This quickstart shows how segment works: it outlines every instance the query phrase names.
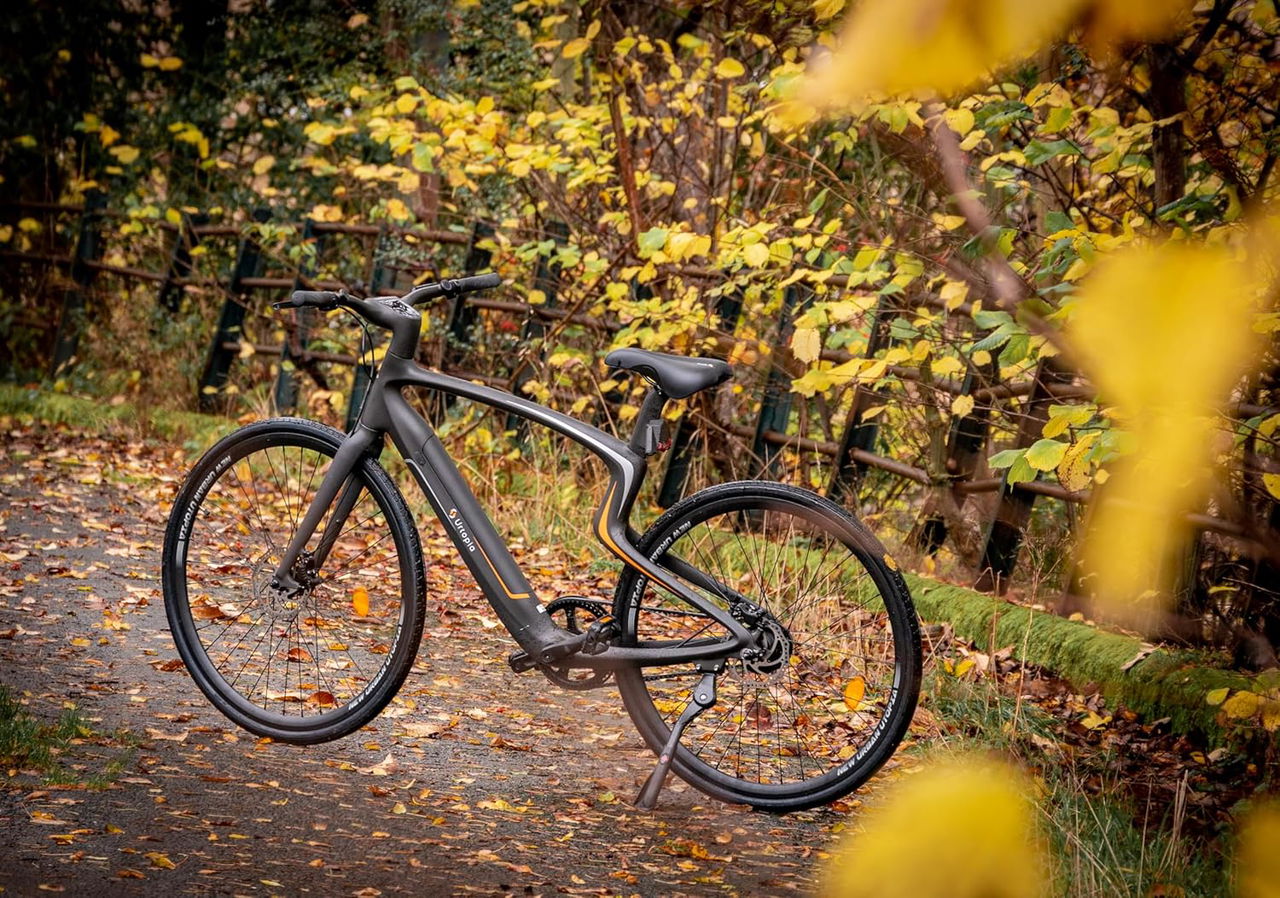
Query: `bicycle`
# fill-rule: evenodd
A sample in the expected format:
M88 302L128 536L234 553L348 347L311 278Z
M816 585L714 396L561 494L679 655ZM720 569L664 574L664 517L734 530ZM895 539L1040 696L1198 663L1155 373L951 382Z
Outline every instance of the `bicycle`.
M813 492L777 483L746 481L713 486L677 502L640 535L627 523L650 457L665 449L661 408L730 378L728 363L632 349L616 349L604 359L609 368L637 373L650 383L629 442L525 398L427 369L415 361L422 326L418 304L499 286L501 278L490 274L420 285L402 297L357 298L345 292L297 291L275 308L345 309L392 334L350 433L298 418L275 418L247 425L213 445L186 477L171 511L163 551L163 587L168 621L185 668L217 709L253 734L305 745L340 738L369 723L395 695L414 662L424 623L426 586L419 534L403 496L378 460L388 434L499 619L520 647L508 659L515 672L538 670L559 687L587 690L615 682L627 712L658 761L635 803L651 809L669 770L713 797L781 813L828 803L857 788L891 756L909 725L918 695L922 663L918 623L907 587L880 542L846 510ZM573 595L542 603L434 431L401 393L406 387L423 387L513 413L571 438L603 461L611 477L592 522L594 536L624 564L611 603Z

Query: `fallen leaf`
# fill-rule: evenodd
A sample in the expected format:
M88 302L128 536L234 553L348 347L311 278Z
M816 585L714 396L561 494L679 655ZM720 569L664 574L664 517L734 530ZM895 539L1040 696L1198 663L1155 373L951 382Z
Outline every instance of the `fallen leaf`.
M357 772L364 775L379 776L387 776L395 772L398 768L399 764L391 754L387 754L383 760L374 765L367 767L356 767Z

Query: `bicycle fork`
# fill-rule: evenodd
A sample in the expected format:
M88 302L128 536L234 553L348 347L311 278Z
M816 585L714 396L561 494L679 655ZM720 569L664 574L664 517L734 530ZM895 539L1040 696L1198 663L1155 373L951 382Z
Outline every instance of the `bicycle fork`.
M635 801L635 806L643 810L653 809L666 778L683 732L695 719L716 703L716 678L725 665L721 661L706 665L698 665L698 669L703 672L703 676L694 690L689 702L673 726L670 734L659 755L658 763L642 788Z
M295 594L305 588L294 576L295 567L307 543L318 527L333 502L337 500L309 566L317 572L322 566L358 500L362 489L355 471L362 457L374 444L379 434L359 425L338 448L331 465L281 559L272 579L272 588Z

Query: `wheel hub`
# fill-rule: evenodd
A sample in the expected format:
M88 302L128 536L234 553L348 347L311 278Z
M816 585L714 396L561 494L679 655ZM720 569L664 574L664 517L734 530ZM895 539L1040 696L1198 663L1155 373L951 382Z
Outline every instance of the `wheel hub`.
M750 673L765 676L773 674L787 666L793 650L794 642L789 632L774 617L770 616L761 621L756 632L756 644L752 650L742 652L742 660L745 670Z

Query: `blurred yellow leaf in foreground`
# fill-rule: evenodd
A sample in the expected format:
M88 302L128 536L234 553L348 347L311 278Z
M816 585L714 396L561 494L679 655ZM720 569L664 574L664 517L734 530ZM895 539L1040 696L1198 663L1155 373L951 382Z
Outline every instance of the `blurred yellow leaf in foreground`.
M1033 808L1020 774L1006 765L982 758L943 763L895 785L883 806L868 812L864 829L852 835L838 851L820 892L828 898L996 898L1032 898L1045 893L1045 856L1035 834Z
M1081 287L1068 330L1075 355L1103 398L1123 413L1123 427L1133 436L1135 452L1118 461L1107 484L1096 497L1084 560L1084 570L1098 579L1090 584L1114 615L1137 623L1146 616L1163 585L1167 568L1185 537L1185 515L1202 504L1210 485L1215 412L1256 357L1252 319L1256 282L1253 270L1229 247L1167 243L1128 249L1103 260Z
M1130 40L1160 37L1191 4L1188 0L1042 0L1034 5L1014 0L863 0L846 19L836 50L815 73L807 99L819 108L861 103L868 95L886 93L951 94L990 75L994 70L1025 57L1074 26L1080 26L1091 50L1105 54Z
M1237 846L1236 861L1238 892L1239 898L1280 898L1280 852L1276 851L1280 843L1280 802L1273 800L1251 812L1242 826Z

